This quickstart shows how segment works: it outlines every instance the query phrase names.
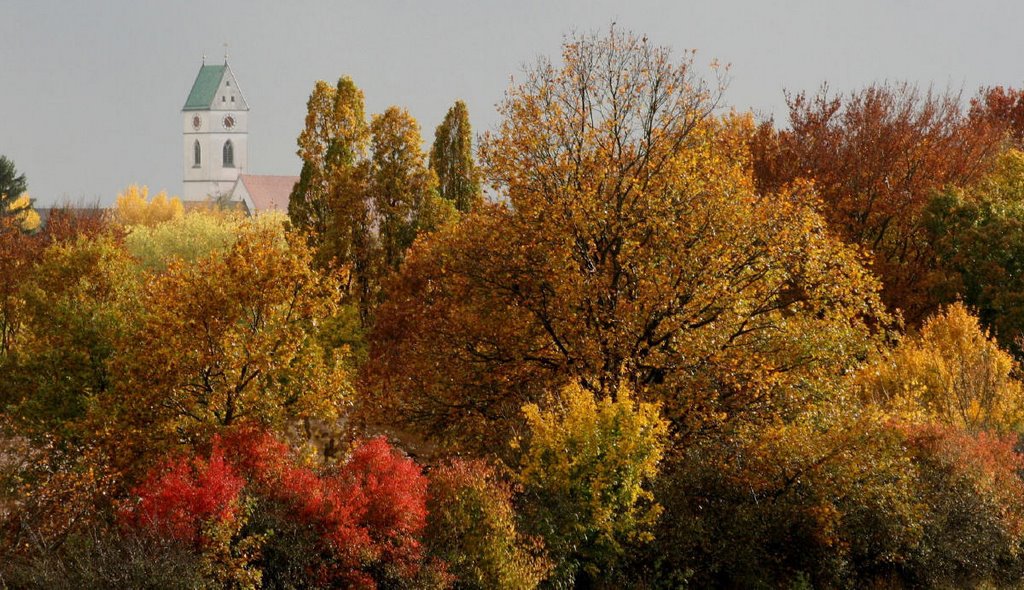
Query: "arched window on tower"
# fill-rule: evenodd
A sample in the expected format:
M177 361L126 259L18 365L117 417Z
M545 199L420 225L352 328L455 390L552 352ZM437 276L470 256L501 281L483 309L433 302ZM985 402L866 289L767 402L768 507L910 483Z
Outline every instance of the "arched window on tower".
M230 139L225 142L223 149L223 167L228 168L234 168L234 158L233 145Z
M194 143L194 167L201 167L201 148L200 144L197 139Z

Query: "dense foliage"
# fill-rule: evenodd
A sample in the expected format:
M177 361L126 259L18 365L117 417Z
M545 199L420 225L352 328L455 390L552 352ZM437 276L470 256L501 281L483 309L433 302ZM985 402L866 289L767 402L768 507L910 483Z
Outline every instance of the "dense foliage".
M732 588L1011 588L1024 586L1024 390L1020 364L1024 343L1024 91L986 88L965 106L957 95L881 83L845 95L792 93L787 126L720 109L722 71L703 77L693 59L614 27L607 34L570 37L559 61L540 59L512 84L499 108L500 121L473 152L468 110L456 101L424 153L418 122L398 105L367 118L362 93L349 78L315 84L298 144L304 166L287 214L251 218L213 208L184 212L179 200L132 185L110 211L65 208L35 227L23 178L3 159L0 213L0 588Z

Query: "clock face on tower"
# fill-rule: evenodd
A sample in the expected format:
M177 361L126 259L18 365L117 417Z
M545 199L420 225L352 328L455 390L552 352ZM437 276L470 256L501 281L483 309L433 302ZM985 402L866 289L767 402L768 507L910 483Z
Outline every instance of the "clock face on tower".
M198 130L201 126L202 121L200 117L201 116L195 115L192 120L192 125L195 130Z
M228 130L232 129L235 125L235 118L231 115L226 115L222 120L223 127Z

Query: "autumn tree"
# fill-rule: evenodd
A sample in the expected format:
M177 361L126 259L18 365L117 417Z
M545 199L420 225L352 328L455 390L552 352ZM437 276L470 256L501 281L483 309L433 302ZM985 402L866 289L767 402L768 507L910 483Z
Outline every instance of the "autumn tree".
M87 238L91 239L106 235L118 240L122 239L124 235L124 228L113 223L109 211L96 203L81 203L77 205L66 204L50 209L45 225L38 234L43 244L64 243L74 242L81 238Z
M334 87L323 81L317 82L307 104L305 127L298 137L298 154L303 162L300 178L290 197L288 215L295 226L309 233L318 248L331 244L324 253L344 264L351 262L353 248L357 248L368 229L367 212L360 187L365 170L360 170L360 163L365 160L371 134L365 118L363 94L349 77L342 77Z
M1017 436L966 432L957 425L921 422L916 415L861 405L853 389L792 419L763 426L742 425L725 440L691 446L664 467L657 494L667 513L659 522L651 553L638 557L649 577L669 583L684 579L692 586L707 587L1012 587L1021 580L1019 553L1022 538L1020 498L1024 488L1017 474L1023 457L1013 449Z
M28 193L24 193L15 199L9 201L6 209L3 214L14 219L19 229L24 232L35 232L41 227L41 218L38 212L34 208L33 200Z
M378 238L382 265L389 270L397 270L407 250L422 229L432 229L437 220L431 216L442 204L437 202L437 177L426 165L426 158L420 147L421 139L418 123L403 108L391 107L382 114L375 116L371 125L372 143L371 177L369 183L369 195L378 229Z
M117 221L126 226L140 225L145 226L150 226L182 217L184 212L183 205L178 197L168 198L166 191L161 191L150 200L148 196L148 186L131 185L123 192L118 194L114 214Z
M646 559L641 569L654 569L653 576L666 581L685 579L695 587L796 587L803 576L810 587L869 587L876 577L902 561L921 538L920 510L913 486L913 467L901 445L902 437L886 428L886 414L878 411L864 412L851 396L839 396L834 403L820 404L795 419L763 425L742 425L721 439L700 442L669 458L657 485L656 496L665 509L649 553L641 553L636 559Z
M460 212L467 213L481 203L483 199L479 177L472 151L472 135L468 111L464 102L459 100L450 108L441 124L436 128L434 141L430 154L430 167L435 173L438 179L440 196L452 202Z
M1024 485L1020 478L1024 457L1018 451L1018 437L1014 434L968 433L954 426L932 424L901 427L904 444L916 472L914 493L924 507L924 513L917 523L922 533L921 541L909 554L902 571L906 585L961 587L1015 587L1024 581L1020 558L1024 545L1024 512L1021 508L1024 497Z
M982 323L993 332L1002 346L1019 356L1021 352L1021 336L1024 332L1024 287L1019 263L1024 255L1024 153L1012 148L998 157L991 173L968 186L952 188L935 194L929 203L923 221L928 239L933 245L936 255L936 278L933 282L933 298L947 304L961 300L975 310Z
M938 306L930 297L934 253L923 229L922 216L933 193L950 185L966 185L985 172L991 159L998 151L1002 135L982 126L971 126L961 109L958 94L923 91L907 83L871 86L844 96L831 94L826 86L815 96L803 93L788 95L789 126L776 133L769 121L752 137L755 177L759 190L768 194L799 178L813 180L822 201L821 211L837 235L872 252L872 268L884 282L883 299L892 308L901 310L909 323L917 324Z
M124 462L132 460L171 444L202 442L219 430L241 421L252 421L279 433L301 418L334 420L350 395L340 356L322 347L316 336L316 324L332 315L339 288L334 278L311 269L312 250L297 238L284 239L279 230L254 226L243 232L227 251L213 253L192 263L173 261L164 273L149 277L139 319L118 346L118 354L111 364L116 393L94 417Z
M894 350L864 368L861 380L865 395L872 401L892 407L910 403L933 420L972 432L986 431L1017 432L1024 423L1024 386L1016 379L1017 366L1012 356L1003 350L972 314L958 302L926 320L919 334L909 337Z
M38 548L48 550L61 543L67 534L97 521L109 499L113 483L106 468L106 454L96 447L89 416L114 388L109 363L131 321L141 286L132 260L114 236L102 235L54 241L43 249L45 233L32 236L32 245L40 247L31 258L6 260L0 266L25 272L13 284L13 327L5 356L0 357L0 403L5 407L0 425L0 442L4 447L4 463L20 458L21 467L0 480L0 538L16 547L30 538ZM25 441L28 447L19 452L7 444L11 441Z
M247 221L239 215L214 213L206 211L192 211L187 214L152 226L140 225L132 227L125 238L125 247L146 271L163 271L175 258L188 264L208 256L213 252L221 252L227 250L247 227L253 225L278 226L283 236L285 220L281 214L268 213Z
M0 365L9 352L22 320L21 315L22 301L20 294L22 286L30 277L32 264L42 249L42 239L25 234L16 219L8 218L0 218Z
M747 170L749 119L713 116L718 90L697 77L689 57L673 62L669 50L615 29L608 37L580 37L565 44L562 66L543 60L508 92L497 133L486 137L481 152L487 177L509 204L482 207L455 226L444 228L412 248L377 315L366 376L372 387L366 410L438 439L500 451L502 435L521 421L519 408L576 379L588 391L613 398L624 383L643 401L663 401L663 412L681 434L695 435L724 421L796 401L782 383L816 378L855 361L869 334L860 318L878 311L873 284L855 252L837 243L814 210L807 186L772 197L757 196Z
M970 103L969 116L971 125L977 127L987 127L1004 134L1011 144L1018 148L1024 147L1024 90L999 86L980 88L978 95L972 98Z
M1 385L6 401L22 422L25 432L41 436L55 434L80 438L84 435L82 422L91 406L110 392L113 384L108 364L128 326L128 318L136 304L140 286L130 257L115 239L108 235L90 239L83 236L72 242L55 243L48 247L23 283L19 296L21 328L13 340Z
M549 572L550 563L541 556L542 544L538 538L530 537L522 532L514 504L514 486L501 478L499 470L481 460L469 461L456 459L431 470L427 507L428 513L426 535L429 550L446 564L447 571L454 576L458 588L472 589L529 590L536 588Z

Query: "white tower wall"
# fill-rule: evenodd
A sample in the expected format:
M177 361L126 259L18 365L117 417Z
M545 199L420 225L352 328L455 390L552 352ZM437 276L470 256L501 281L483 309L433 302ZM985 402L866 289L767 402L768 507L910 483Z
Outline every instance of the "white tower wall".
M200 201L228 194L240 174L248 170L248 107L231 71L226 64L222 66L203 66L183 111L183 199L187 201ZM224 145L231 141L233 162L225 162ZM195 146L198 141L200 149L199 163L195 157Z

